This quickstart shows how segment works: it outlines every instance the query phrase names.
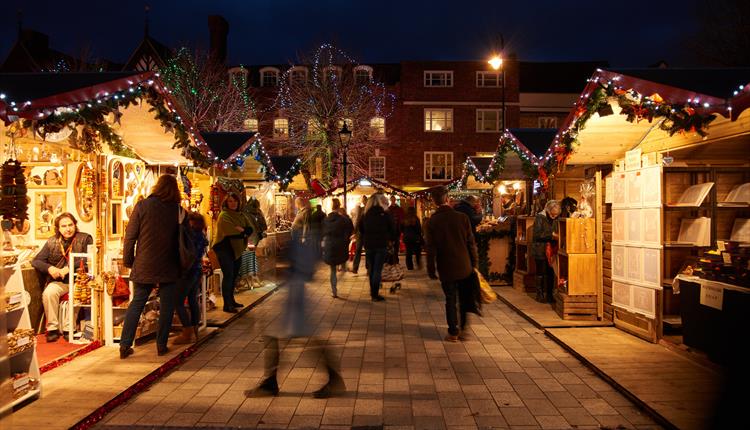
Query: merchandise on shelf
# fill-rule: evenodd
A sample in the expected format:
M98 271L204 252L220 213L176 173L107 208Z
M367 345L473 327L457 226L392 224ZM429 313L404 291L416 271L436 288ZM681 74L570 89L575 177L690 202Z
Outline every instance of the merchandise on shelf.
M73 295L74 304L87 305L91 304L91 283L92 279L82 266L76 274Z
M4 295L4 299L6 306L6 311L9 312L13 311L23 306L23 292L6 292Z
M19 230L23 224L23 221L28 219L28 202L26 180L24 173L24 168L19 161L11 159L5 162L0 170L0 215L6 220L14 220ZM4 226L6 230L11 230L10 226Z
M30 349L33 349L35 345L35 333L33 329L16 328L13 332L7 334L7 340L9 352L11 356L15 355Z

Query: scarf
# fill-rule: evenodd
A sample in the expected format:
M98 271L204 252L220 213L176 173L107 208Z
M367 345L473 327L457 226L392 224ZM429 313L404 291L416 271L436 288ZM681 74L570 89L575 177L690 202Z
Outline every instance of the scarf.
M251 226L250 222L242 212L227 210L223 210L219 215L213 240L210 247L213 248L224 240L228 238L236 260L239 259L246 247L245 235L241 232L237 231L236 227L246 228Z

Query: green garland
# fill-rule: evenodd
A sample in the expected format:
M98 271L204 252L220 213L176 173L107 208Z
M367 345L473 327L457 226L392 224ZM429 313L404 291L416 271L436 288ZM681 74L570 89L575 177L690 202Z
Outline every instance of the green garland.
M464 163L464 170L461 179L455 184L449 185L449 188L454 189L465 188L469 175L474 176L480 183L494 184L500 177L505 168L506 157L507 153L512 151L517 154L522 164L522 170L528 178L535 179L538 174L538 169L535 158L532 160L533 155L525 153L515 142L511 136L503 135L496 151L491 160L488 169L484 174L480 172L469 156Z
M511 242L510 253L503 273L497 272L490 272L489 249L491 239L513 236L511 230L502 230L500 231L494 231L483 233L476 233L475 237L477 246L478 256L478 271L484 276L486 280L490 282L498 280L508 280L509 273L512 273L513 261L515 257L514 251L515 247Z

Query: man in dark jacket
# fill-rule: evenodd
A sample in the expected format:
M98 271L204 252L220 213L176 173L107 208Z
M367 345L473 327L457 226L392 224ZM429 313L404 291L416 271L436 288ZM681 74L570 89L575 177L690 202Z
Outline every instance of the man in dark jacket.
M63 294L68 293L69 274L71 270L68 264L70 253L86 253L88 245L93 245L92 235L78 231L76 218L71 214L66 212L61 214L54 220L55 230L55 235L48 240L32 262L32 266L44 277L42 298L46 319L47 332L46 337L47 342L56 342L59 337L59 328L58 315L60 303L60 298Z
M482 215L480 209L478 209L479 204L479 200L474 196L470 195L461 200L454 208L455 210L464 214L468 217L471 225L471 230L473 235L477 234L476 233L476 227L481 223L482 219Z
M390 252L394 255L390 264L398 264L399 260L398 257L400 249L400 241L403 225L403 220L405 217L405 212L397 203L396 197L392 195L390 198L390 205L387 212L393 220L396 231L396 238Z
M358 227L366 252L366 259L369 266L368 271L371 297L372 301L383 301L384 297L379 294L383 266L388 253L387 249L389 242L395 239L396 231L392 218L385 210L388 201L382 193L376 193L371 196L365 213L361 218Z
M352 266L352 273L357 274L361 259L361 255L364 245L360 235L358 226L363 217L368 198L366 195L362 195L361 204L356 206L352 211L352 220L354 227L354 232L356 244L355 247L355 253Z
M531 245L531 254L535 261L536 273L535 277L536 297L537 301L542 302L554 302L554 294L555 274L553 269L548 260L546 250L548 244L555 249L558 240L556 229L557 219L561 212L561 207L559 202L555 200L549 200L546 204L544 210L536 215L533 227L533 241Z
M451 342L457 342L467 323L466 317L467 311L472 305L473 296L470 283L473 271L477 264L477 249L469 220L465 215L454 210L446 203L447 191L443 186L433 191L432 196L434 202L438 207L435 212L428 220L426 230L427 268L430 279L437 279L435 273L436 263L442 287L446 297L446 316L448 327L448 335L445 340ZM457 298L460 306L460 333L456 307Z
M325 219L326 215L323 210L321 205L317 205L315 209L310 216L310 231L312 239L314 243L319 256L321 250L320 246L320 242L322 239L322 234L323 220Z

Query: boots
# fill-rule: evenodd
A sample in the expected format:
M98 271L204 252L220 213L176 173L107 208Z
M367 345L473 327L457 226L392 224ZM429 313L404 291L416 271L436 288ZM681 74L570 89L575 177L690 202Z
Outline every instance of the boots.
M244 393L246 397L252 398L256 397L277 396L279 392L278 384L277 382L276 375L275 373L270 376L265 378L256 388L250 390L246 390Z
M182 327L182 333L173 340L173 344L176 345L188 344L192 343L197 339L197 335L195 340L193 339L194 329L193 327Z
M543 275L536 275L535 278L536 300L541 303L546 303L547 299L546 294L546 288Z

